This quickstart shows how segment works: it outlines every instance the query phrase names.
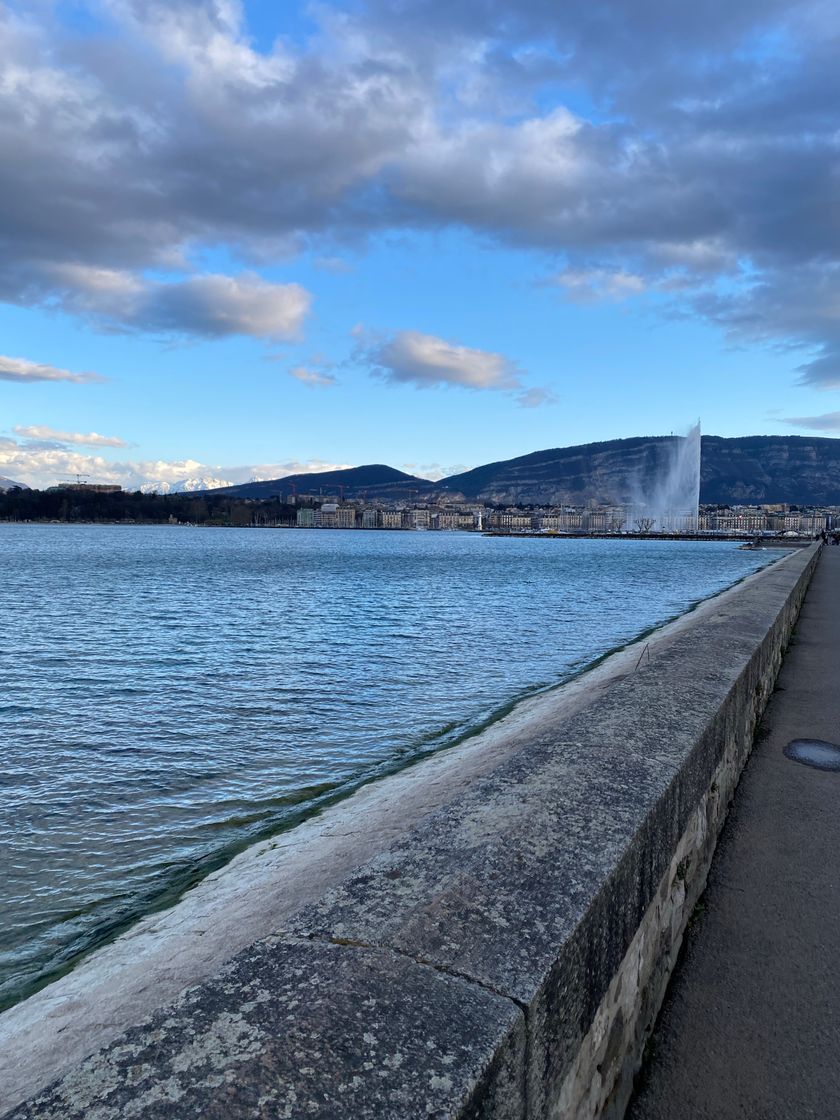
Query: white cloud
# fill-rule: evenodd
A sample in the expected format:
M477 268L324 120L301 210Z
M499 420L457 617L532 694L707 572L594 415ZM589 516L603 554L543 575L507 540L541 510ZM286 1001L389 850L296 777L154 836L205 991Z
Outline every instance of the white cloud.
M0 380L14 381L22 383L42 381L61 381L79 383L101 382L106 379L92 372L72 372L62 368L35 362L26 359L0 355Z
M522 371L515 362L500 353L473 348L417 331L405 330L386 336L377 335L358 324L351 332L358 343L354 359L369 366L374 375L392 384L408 384L420 388L458 387L476 391L499 391L511 394L518 405L525 407L535 407L555 401L553 391L542 387L526 387L522 380Z
M423 388L446 386L458 386L476 390L509 390L521 387L520 372L513 362L501 354L468 347L417 331L405 330L372 344L362 354L377 375L390 382L411 384Z
M95 432L85 433L77 433L57 430L45 425L35 425L33 426L15 426L13 430L18 435L35 441L52 441L60 443L94 447L104 447L123 448L129 446L125 441L117 437L104 436Z
M422 464L412 463L401 463L398 468L417 477L425 478L431 481L437 481L443 478L462 473L471 468L465 464L443 465L435 462Z
M333 387L338 383L336 377L331 374L304 366L298 366L289 370L290 376L311 387Z

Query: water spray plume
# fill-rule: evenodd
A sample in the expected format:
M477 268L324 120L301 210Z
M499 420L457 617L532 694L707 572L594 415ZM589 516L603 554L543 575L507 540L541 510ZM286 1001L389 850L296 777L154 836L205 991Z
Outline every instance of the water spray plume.
M701 450L701 430L699 421L682 437L676 438L668 446L664 472L650 482L635 504L638 512L636 519L655 531L696 531L698 526Z

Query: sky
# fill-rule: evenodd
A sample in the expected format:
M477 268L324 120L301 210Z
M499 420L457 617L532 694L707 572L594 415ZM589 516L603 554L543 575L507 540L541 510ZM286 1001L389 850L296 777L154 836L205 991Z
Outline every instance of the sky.
M0 0L0 475L40 488L73 478L135 486L201 477L223 483L380 461L431 478L543 448L684 430L699 418L705 433L716 434L840 434L840 29L835 4L819 0L710 0L699 6L660 0L363 0L301 4L286 0Z

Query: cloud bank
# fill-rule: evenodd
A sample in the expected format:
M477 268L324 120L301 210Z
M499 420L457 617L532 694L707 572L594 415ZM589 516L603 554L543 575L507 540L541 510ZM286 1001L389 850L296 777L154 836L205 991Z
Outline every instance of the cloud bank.
M275 479L289 474L308 473L341 469L355 464L338 463L317 459L302 461L288 459L270 463L226 465L210 464L190 458L178 460L112 460L98 454L90 454L78 451L71 441L45 441L39 437L16 439L0 436L0 476L7 476L35 488L42 489L80 476L90 482L116 484L130 491L157 485L163 490L187 479L211 479L220 485L246 482L252 479Z
M830 6L815 0L712 0L703 5L576 0L561 5L495 0L371 0L350 10L320 4L315 34L256 49L242 7L229 0L90 0L83 37L63 23L59 5L39 22L20 9L0 10L0 300L57 307L104 327L213 338L232 333L282 340L299 334L311 297L296 284L262 280L256 270L271 262L290 270L301 247L334 261L336 245L360 246L378 232L463 228L481 239L528 247L547 262L572 298L623 298L650 291L667 295L678 311L713 322L739 341L799 349L802 380L818 388L840 387L840 318L833 295L840 263L840 224L836 223L840 26ZM415 383L435 383L434 364L395 350L381 369ZM230 276L201 272L202 253L221 245L236 263ZM463 359L453 369L468 377L509 376L504 367L475 366Z

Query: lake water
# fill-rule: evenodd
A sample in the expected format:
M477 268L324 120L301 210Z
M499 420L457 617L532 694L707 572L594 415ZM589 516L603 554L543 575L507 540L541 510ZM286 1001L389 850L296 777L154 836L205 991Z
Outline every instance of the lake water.
M0 657L0 1007L21 998L144 913L166 904L249 842L291 825L366 781L459 740L525 695L568 678L593 660L766 564L777 553L740 551L731 543L486 538L476 534L209 529L1 524Z

